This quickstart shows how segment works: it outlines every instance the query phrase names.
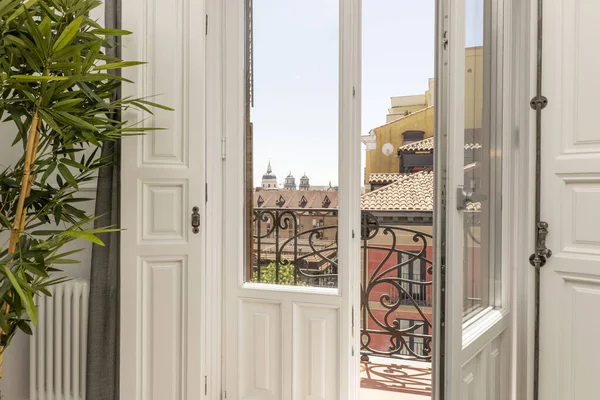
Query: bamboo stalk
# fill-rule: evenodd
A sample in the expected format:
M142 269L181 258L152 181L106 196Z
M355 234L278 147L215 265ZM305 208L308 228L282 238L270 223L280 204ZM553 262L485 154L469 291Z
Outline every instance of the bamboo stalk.
M37 156L37 145L39 144L40 126L41 122L37 109L33 116L28 136L20 193L14 220L11 229L8 254L15 254L18 243L24 229L26 218L25 200L29 196L33 182L32 172L31 170ZM3 354L4 347L0 346L0 381L2 378ZM9 303L5 302L2 306L2 313L6 315L10 312ZM0 327L0 334L4 333Z

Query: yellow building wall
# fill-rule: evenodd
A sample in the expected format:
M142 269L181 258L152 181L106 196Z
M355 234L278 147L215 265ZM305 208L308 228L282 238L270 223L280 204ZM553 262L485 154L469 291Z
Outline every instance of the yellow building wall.
M422 104L419 105L405 106L398 107L394 107L389 109L390 113L388 114L388 118L391 116L398 116L396 115L404 116L407 110L409 114L412 113L419 111L426 107Z
M430 104L432 94L429 90L425 92L428 106L412 113L407 116L374 129L376 136L376 149L366 152L366 158L365 185L368 186L368 180L371 173L399 173L399 160L395 151L403 144L402 133L409 130L419 130L425 132L424 138L428 138L434 135L434 107ZM465 129L474 129L482 127L483 93L483 47L466 48L465 73ZM383 154L382 147L386 143L392 143L395 150L393 154L388 156ZM429 82L432 87L433 82Z
M483 98L484 93L483 86L483 47L466 48L465 71L465 129L474 129L482 127L482 120Z
M429 107L413 113L398 120L373 129L376 136L376 149L372 150L366 152L366 179L368 180L371 173L399 173L399 160L396 153L398 147L403 146L403 133L409 130L419 130L424 132L424 139L433 136L434 116L434 107ZM388 156L384 155L382 151L382 146L387 143L391 143L395 149L394 153Z

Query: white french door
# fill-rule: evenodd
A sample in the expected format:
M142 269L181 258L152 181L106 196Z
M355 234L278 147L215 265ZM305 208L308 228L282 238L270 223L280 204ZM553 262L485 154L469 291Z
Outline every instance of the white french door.
M330 87L335 86L332 98L334 113L324 118L323 124L332 123L338 127L323 134L337 143L328 156L338 160L336 176L327 178L338 180L338 192L322 195L314 215L308 222L307 212L286 207L276 210L258 210L261 204L246 196L247 157L254 150L247 140L248 81L246 72L252 64L246 59L249 3L242 0L231 0L221 9L222 17L210 14L211 21L222 25L220 40L223 46L224 139L223 244L224 311L223 328L223 397L230 399L282 400L301 399L344 400L353 398L358 392L359 345L352 326L358 326L360 243L360 153L358 104L359 94L358 0L328 1L322 4L324 14L316 17L317 9L298 10L313 13L315 31L321 29L317 17L326 19L338 28L330 32L337 47L322 56L332 62L314 71L316 78L332 65L340 65L335 72L335 83L325 78L322 89L311 94L315 103L331 94ZM253 15L255 47L261 48L259 25L282 5L255 1L253 11L263 19ZM253 52L253 56L258 57L270 50L271 63L285 63L286 46L307 52L300 35L291 38L300 42L288 43L282 39L278 48ZM312 224L319 219L335 221L328 226L319 225L324 232L295 240L296 224ZM287 249L274 244L273 259L268 261L255 243L257 236L269 240L291 241ZM300 268L309 259L320 268L327 268L329 279L326 285L311 277L310 267ZM303 121L291 121L280 131L292 148L307 138L285 135ZM288 14L292 7L308 7L304 2L286 3L288 9L276 11L300 25L306 21ZM256 124L253 134L255 138L264 134L268 121ZM263 235L253 226L264 222L263 229L277 231ZM280 27L281 31L270 32L271 38L287 34L286 27ZM312 109L298 110L297 118L308 117ZM282 105L295 93L289 92L279 100ZM327 208L336 197L338 210ZM255 65L258 70L268 64L256 60ZM271 268L271 284L263 279ZM257 111L261 100L261 92L257 88ZM313 244L321 248L307 256ZM286 272L296 277L286 282ZM296 155L291 152L287 156L291 159Z
M600 58L597 51L590 51L600 39L598 28L599 2L550 0L544 2L543 39L543 94L549 101L542 111L541 138L541 167L540 220L546 222L547 235L545 245L553 253L541 270L539 381L539 400L569 400L598 397L597 380L597 363L600 353L596 341L600 333L600 320L597 315L600 305L600 135L596 118L600 80L597 73L600 66Z
M511 306L508 300L509 271L512 260L510 251L512 236L508 234L512 225L514 167L511 158L510 104L509 63L510 44L506 22L510 13L510 2L505 0L447 0L439 11L438 76L440 80L436 135L436 180L437 208L436 229L439 248L436 265L441 266L438 277L441 283L445 279L445 325L437 327L436 334L445 337L444 354L436 353L443 367L436 375L440 398L451 400L508 399L510 387L510 330Z
M204 101L204 2L189 0L124 0L122 4L122 26L134 34L123 38L122 55L125 60L148 61L147 65L123 71L123 75L136 83L123 85L122 97L153 97L154 101L175 108L173 112L154 109L154 115L143 113L125 113L122 118L132 124L142 123L150 127L163 128L143 136L126 138L122 143L122 174L121 249L120 398L125 399L167 399L171 400L200 399L205 391L203 372L203 353L204 236L204 227L192 228L192 213L204 221L204 172L205 168Z

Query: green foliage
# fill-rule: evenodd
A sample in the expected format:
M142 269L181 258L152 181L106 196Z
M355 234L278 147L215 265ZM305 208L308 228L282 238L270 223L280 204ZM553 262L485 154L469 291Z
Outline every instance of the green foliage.
M258 277L258 273L256 270L253 274L252 282L275 284L276 282L276 264L273 262L266 266L262 266L261 271L260 282ZM279 265L279 280L278 284L287 285L306 286L306 284L299 280L297 284L294 283L294 265L290 264L285 265Z
M112 36L131 34L124 30L105 29L89 17L89 12L103 3L98 0L0 0L0 120L15 124L13 148L24 155L16 164L0 171L0 237L4 238L14 223L23 180L27 178L24 168L29 131L35 115L40 117L38 143L32 168L32 188L25 201L25 226L14 254L9 254L7 243L0 242L0 305L5 312L0 312L1 346L7 346L18 329L31 334L31 325L37 321L34 296L41 293L49 295L47 287L63 280L51 277L61 264L76 263L70 257L75 251L60 251L66 244L79 238L101 245L98 234L109 232L114 228L89 229L94 219L77 206L86 200L75 195L81 185L94 180L99 169L118 161L110 157L100 157L101 146L127 135L144 134L148 129L140 125L131 125L119 118L126 109L141 110L150 113L156 108L169 109L146 99L125 98L114 101L114 94L124 80L113 69L136 66L142 63L124 61L115 56Z

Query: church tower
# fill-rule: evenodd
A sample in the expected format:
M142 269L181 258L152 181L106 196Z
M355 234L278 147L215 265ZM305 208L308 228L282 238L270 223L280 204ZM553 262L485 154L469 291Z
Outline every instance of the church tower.
M306 173L304 173L304 174L300 179L299 191L300 190L309 190L310 188L309 179L306 175Z
M295 192L296 188L295 178L290 172L288 176L285 178L284 189L289 190L294 190Z
M266 173L262 175L262 183L261 185L263 189L277 189L277 178L275 174L273 174L271 166L270 161L269 162Z

